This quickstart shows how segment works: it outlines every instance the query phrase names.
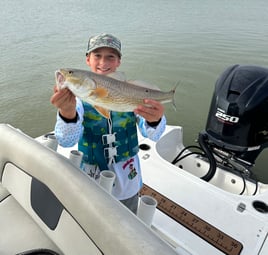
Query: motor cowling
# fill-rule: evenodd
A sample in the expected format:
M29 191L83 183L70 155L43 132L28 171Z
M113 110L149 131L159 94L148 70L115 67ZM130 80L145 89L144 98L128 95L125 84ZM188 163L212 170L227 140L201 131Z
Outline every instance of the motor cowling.
M253 164L261 151L268 146L268 69L263 67L255 66L247 66L235 65L226 69L220 76L216 82L215 88L210 107L205 131L201 133L206 136L206 140L210 145L232 153L238 158Z

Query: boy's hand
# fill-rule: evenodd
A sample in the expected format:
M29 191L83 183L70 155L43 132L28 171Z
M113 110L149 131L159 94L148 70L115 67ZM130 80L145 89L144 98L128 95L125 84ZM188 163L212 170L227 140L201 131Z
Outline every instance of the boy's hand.
M68 119L72 119L75 118L76 114L76 101L75 97L71 91L67 89L63 89L59 90L56 85L55 85L53 89L54 93L51 98L50 101L53 105L59 109L60 114L64 117Z
M154 100L148 99L144 99L144 104L146 105L138 105L138 107L133 111L137 114L143 117L144 117L147 122L155 122L159 121L162 117L164 113L164 106L159 102Z

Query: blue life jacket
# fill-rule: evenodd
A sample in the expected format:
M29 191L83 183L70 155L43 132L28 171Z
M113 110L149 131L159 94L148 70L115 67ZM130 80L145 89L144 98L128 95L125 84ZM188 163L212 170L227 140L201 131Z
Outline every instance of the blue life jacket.
M111 112L111 118L108 120L97 112L90 104L83 102L84 112L84 119L83 123L84 129L83 135L78 144L78 149L84 153L83 162L93 165L98 165L101 170L108 169L108 163L110 158L113 156L114 162L124 161L132 157L138 153L138 143L136 122L136 118L133 112Z

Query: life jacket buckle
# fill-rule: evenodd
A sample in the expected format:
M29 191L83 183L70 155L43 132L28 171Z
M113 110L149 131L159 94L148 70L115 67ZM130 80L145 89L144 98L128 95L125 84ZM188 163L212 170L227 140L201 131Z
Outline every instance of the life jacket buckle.
M104 148L104 156L107 158L112 158L116 156L117 156L117 147L107 147L109 148Z
M105 145L111 144L115 142L116 140L116 133L112 133L114 134L108 134L102 135L102 143Z

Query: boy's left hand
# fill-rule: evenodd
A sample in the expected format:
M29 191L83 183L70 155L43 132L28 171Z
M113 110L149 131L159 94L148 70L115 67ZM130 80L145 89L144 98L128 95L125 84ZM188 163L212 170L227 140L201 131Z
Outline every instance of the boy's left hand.
M159 121L162 117L164 113L164 107L160 102L150 99L144 99L144 104L146 105L138 105L134 112L135 113L143 117L144 117L147 122L155 122Z

